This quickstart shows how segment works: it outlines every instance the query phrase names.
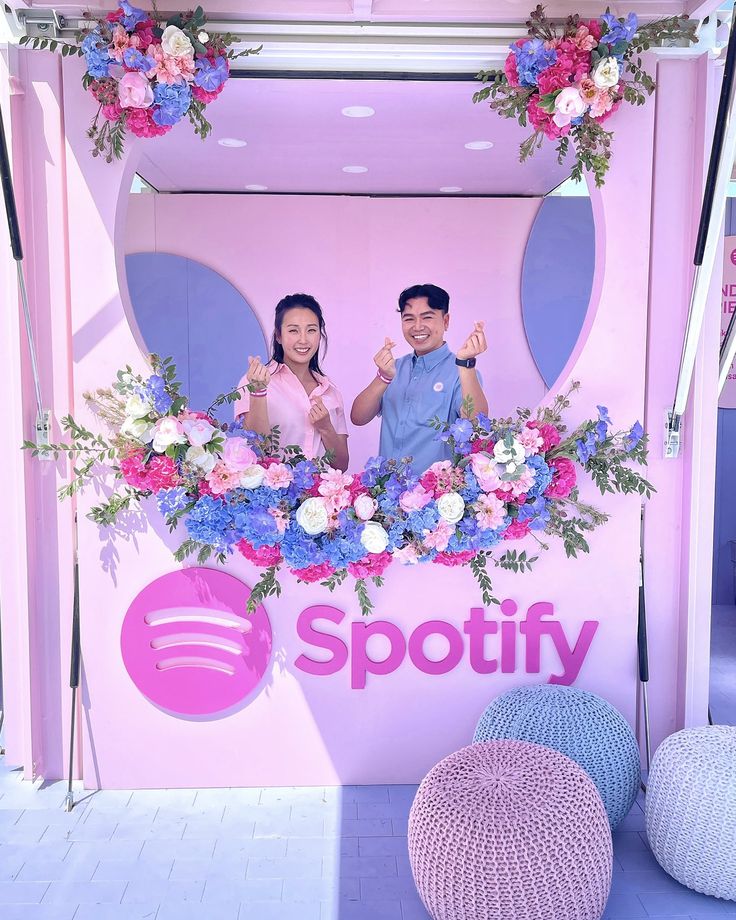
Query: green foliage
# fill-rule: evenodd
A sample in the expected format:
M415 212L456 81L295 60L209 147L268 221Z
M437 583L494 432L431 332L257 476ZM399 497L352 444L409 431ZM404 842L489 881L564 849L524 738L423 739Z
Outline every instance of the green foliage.
M279 569L279 565L274 565L267 568L261 575L258 581L252 590L247 605L247 612L251 615L266 598L273 596L277 597L281 595L282 588L276 577Z
M354 587L358 600L362 616L369 616L373 608L373 604L368 594L366 583L364 579L360 578L354 582Z
M523 573L527 571L531 571L533 564L538 560L538 556L528 557L526 550L519 552L515 550L508 550L500 557L494 561L497 566L510 571Z
M469 563L471 571L480 589L483 601L485 605L493 604L497 605L501 603L494 595L492 583L487 571L487 565L489 557L487 553L480 551Z

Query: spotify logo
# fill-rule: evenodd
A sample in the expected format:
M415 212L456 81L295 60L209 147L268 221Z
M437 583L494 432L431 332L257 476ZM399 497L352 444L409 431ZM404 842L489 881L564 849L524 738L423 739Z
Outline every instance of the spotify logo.
M245 609L251 590L242 582L226 572L204 568L189 568L164 575L147 585L132 602L124 618L121 634L121 651L126 670L137 688L153 703L173 713L184 715L217 715L242 702L258 687L268 668L272 649L272 634L269 619L262 605L250 616Z

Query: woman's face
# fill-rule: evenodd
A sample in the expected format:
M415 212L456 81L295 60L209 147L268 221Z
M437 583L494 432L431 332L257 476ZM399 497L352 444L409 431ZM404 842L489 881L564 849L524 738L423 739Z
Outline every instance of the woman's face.
M301 307L295 307L286 311L283 316L280 333L277 333L277 339L283 347L285 359L296 364L308 364L312 357L317 353L321 339L318 317L311 310Z

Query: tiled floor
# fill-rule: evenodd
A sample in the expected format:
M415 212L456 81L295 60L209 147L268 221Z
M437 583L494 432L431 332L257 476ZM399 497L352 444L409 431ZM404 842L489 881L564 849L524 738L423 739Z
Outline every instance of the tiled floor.
M21 782L16 772L0 768L0 917L4 920L249 920L428 920L412 882L406 847L407 817L415 787L387 786L294 789L104 792L89 795L68 814L61 808L65 790L61 783L35 788ZM616 833L614 880L605 920L736 918L736 904L704 897L679 886L660 869L646 847L641 799Z
M428 920L416 894L407 857L407 817L416 787L398 786L286 789L252 789L75 793L80 802L69 815L63 810L64 784L32 787L0 763L0 919L5 920L338 920ZM642 795L614 837L615 859L613 885L604 920L704 920L715 917L736 917L736 904L709 898L683 888L660 869L646 845ZM711 703L715 721L736 723L736 608L714 609Z

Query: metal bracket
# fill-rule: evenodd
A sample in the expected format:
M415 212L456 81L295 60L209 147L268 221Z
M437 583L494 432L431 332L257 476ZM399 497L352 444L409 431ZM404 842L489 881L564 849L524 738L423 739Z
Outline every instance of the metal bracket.
M682 429L682 417L674 414L672 409L667 409L665 415L664 459L674 459L678 457L680 452Z
M52 454L43 448L49 448L50 442L51 418L51 414L50 410L45 409L41 415L37 415L35 427L35 442L40 451L38 455L40 459L49 460L53 459Z

